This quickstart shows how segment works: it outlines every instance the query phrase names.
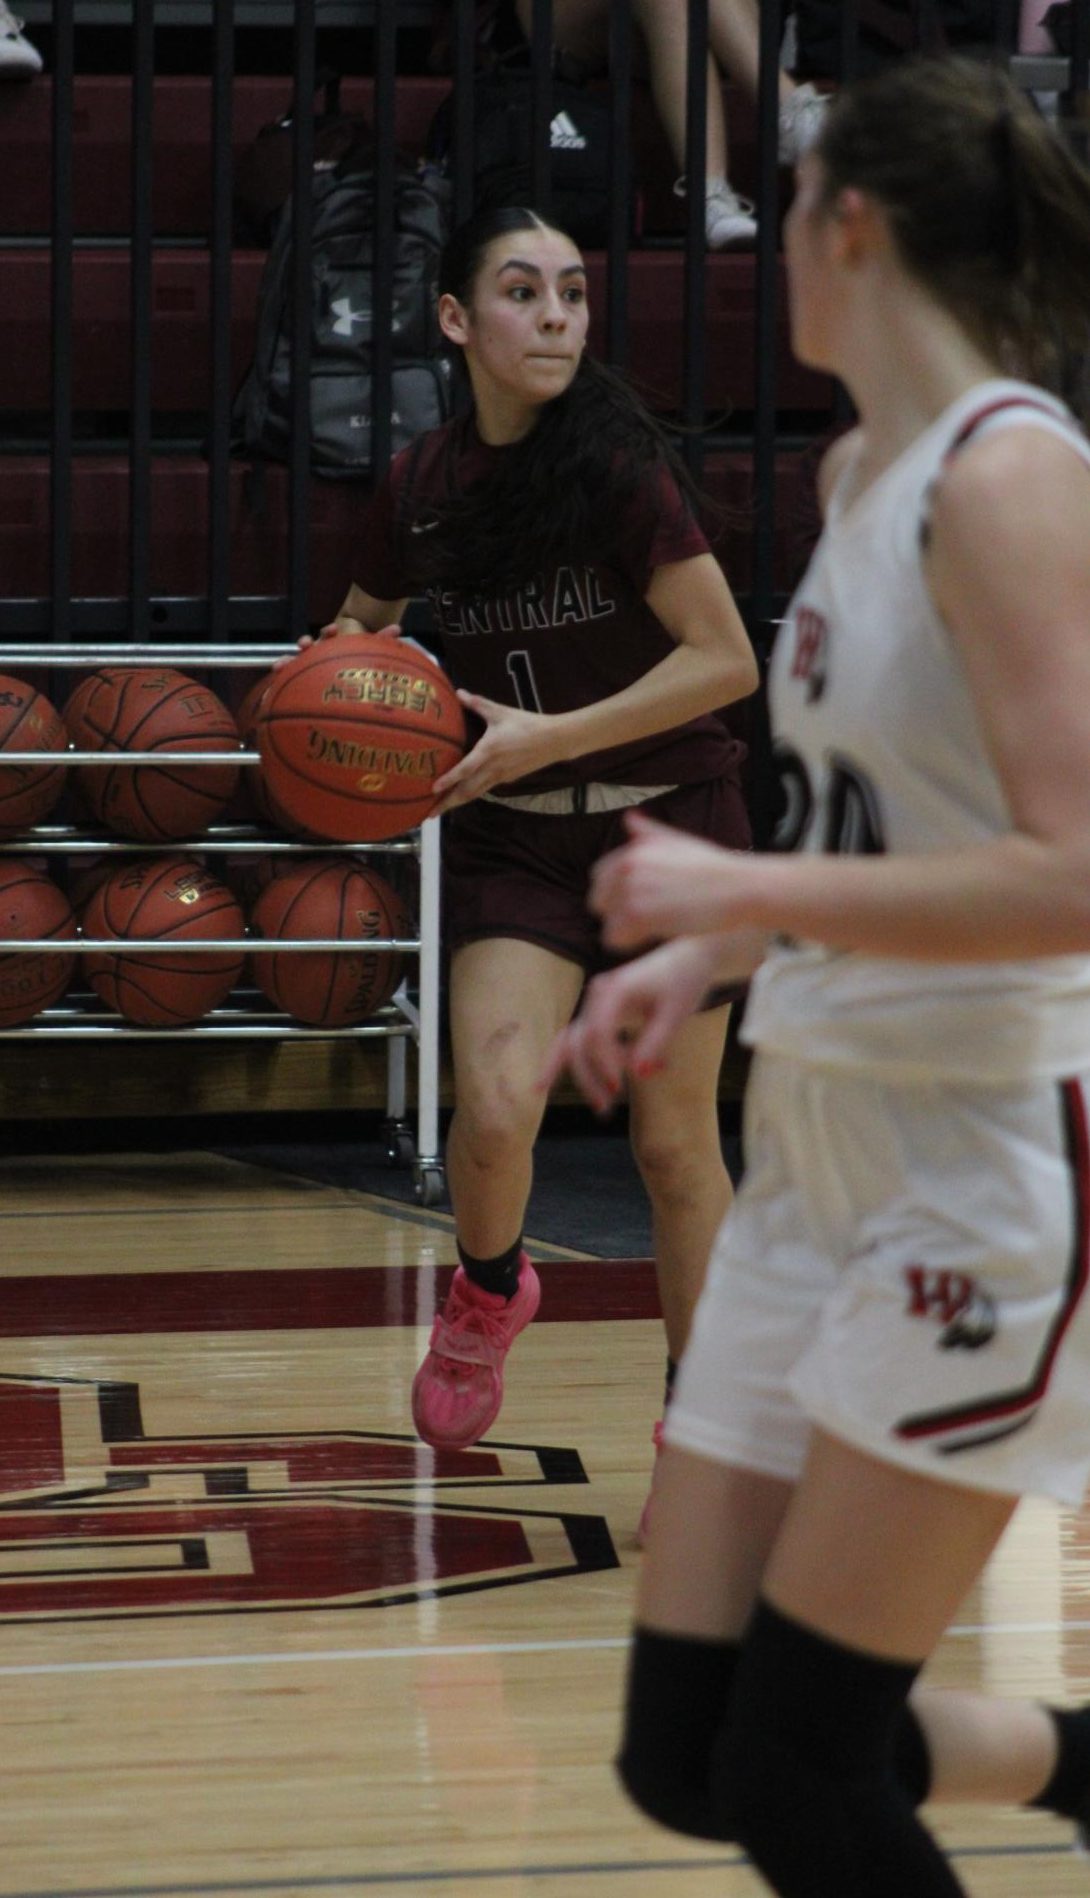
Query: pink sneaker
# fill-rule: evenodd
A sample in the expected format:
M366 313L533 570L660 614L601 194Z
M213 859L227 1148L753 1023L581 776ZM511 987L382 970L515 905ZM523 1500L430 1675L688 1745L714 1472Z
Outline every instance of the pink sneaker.
M651 1487L643 1507L637 1530L637 1544L641 1549L646 1546L649 1533L654 1491L654 1469L653 1467ZM663 1446L663 1438L664 1422L660 1419L653 1426L652 1439L655 1449L656 1463Z
M518 1291L511 1300L482 1291L471 1282L460 1265L456 1271L443 1311L434 1320L428 1351L412 1386L412 1415L419 1437L434 1448L461 1448L477 1443L499 1414L503 1397L503 1362L515 1338L533 1320L540 1303L540 1281L527 1254L521 1254Z

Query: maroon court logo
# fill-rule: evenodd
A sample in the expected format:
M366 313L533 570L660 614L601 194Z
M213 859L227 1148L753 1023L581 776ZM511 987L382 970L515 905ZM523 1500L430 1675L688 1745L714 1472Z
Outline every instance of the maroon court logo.
M504 1490L586 1483L576 1451L491 1443L459 1452L433 1452L411 1437L361 1431L155 1438L144 1435L137 1385L48 1377L0 1377L0 1622L384 1607L429 1597L521 1584L618 1566L618 1559L603 1517L502 1504ZM480 1501L481 1489L496 1493L496 1503Z

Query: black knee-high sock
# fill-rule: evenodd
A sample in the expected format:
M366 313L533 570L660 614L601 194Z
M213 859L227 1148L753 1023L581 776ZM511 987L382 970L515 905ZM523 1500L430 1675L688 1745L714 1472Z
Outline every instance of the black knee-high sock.
M1090 1814L1090 1706L1079 1709L1047 1709L1057 1728L1058 1758L1051 1778L1040 1794L1029 1803L1031 1807L1051 1812L1062 1817L1073 1819Z
M625 1731L618 1767L635 1801L666 1825L694 1837L723 1840L726 1836L720 1819L712 1810L709 1761L714 1742L724 1721L737 1663L738 1644L661 1634L636 1628L629 1668ZM1048 1709L1058 1730L1059 1756L1050 1782L1029 1805L1071 1820L1082 1816L1090 1803L1090 1709ZM914 1807L924 1804L931 1792L932 1766L926 1735L910 1703L903 1706L893 1735L893 1766L897 1781Z
M841 1645L760 1600L740 1648L727 1720L716 1742L712 1762L713 1799L724 1831L738 1840L781 1898L942 1898L965 1898L964 1890L938 1846L919 1821L895 1769L894 1740L917 1667Z
M628 1793L641 1809L664 1825L692 1837L725 1841L712 1805L709 1765L715 1740L725 1718L738 1655L738 1644L663 1634L639 1626L635 1631L629 1659L623 1737L616 1767Z
M491 1259L481 1260L467 1253L460 1242L456 1242L459 1258L466 1275L473 1284L483 1291L509 1299L517 1294L519 1282L519 1269L523 1246L521 1232L514 1244L504 1252Z
M689 1836L726 1841L729 1837L712 1805L710 1763L715 1742L725 1722L739 1651L737 1643L663 1634L637 1626L629 1659L624 1730L617 1770L637 1805L664 1824ZM910 1707L906 1706L895 1730L892 1768L913 1806L924 1802L930 1787L930 1759L923 1733Z

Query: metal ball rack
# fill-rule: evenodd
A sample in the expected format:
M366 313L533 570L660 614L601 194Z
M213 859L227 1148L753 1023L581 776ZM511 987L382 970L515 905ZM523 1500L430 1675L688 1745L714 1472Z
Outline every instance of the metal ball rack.
M156 1029L133 1026L89 997L66 998L23 1025L0 1029L0 1041L71 1039L223 1042L236 1039L280 1041L387 1040L385 1137L389 1163L413 1168L415 1198L425 1206L439 1204L446 1191L438 1135L439 1014L439 819L433 817L405 835L379 843L289 841L267 835L254 825L217 825L195 838L142 843L69 825L38 825L0 843L0 856L190 854L199 858L245 854L313 856L317 852L414 858L419 866L418 932L414 937L374 938L367 948L408 952L418 961L414 999L405 980L389 1003L361 1025L341 1028L306 1028L270 1007L257 992L237 991L194 1026ZM294 646L166 644L69 645L21 643L0 648L0 669L89 671L103 665L157 665L215 669L266 668L295 650ZM257 751L82 751L70 746L65 752L3 750L0 766L62 762L67 766L235 764L242 767L261 763ZM118 942L78 936L74 939L0 939L3 954L117 952ZM261 941L261 953L359 952L359 941L287 938ZM248 935L237 939L171 941L169 953L253 952L256 939ZM407 1114L407 1051L410 1040L418 1051L415 1134ZM162 953L161 940L125 938L125 950Z

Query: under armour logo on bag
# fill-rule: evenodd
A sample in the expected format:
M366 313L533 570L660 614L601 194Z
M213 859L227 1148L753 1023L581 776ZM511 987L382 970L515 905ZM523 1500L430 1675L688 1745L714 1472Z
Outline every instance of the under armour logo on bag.
M333 333L337 335L351 337L353 333L353 324L357 322L365 324L369 323L371 312L367 307L357 311L353 310L349 298L345 297L331 301L331 310L337 319L333 326Z
M550 145L552 149L587 150L587 140L567 112L559 111L550 123Z

